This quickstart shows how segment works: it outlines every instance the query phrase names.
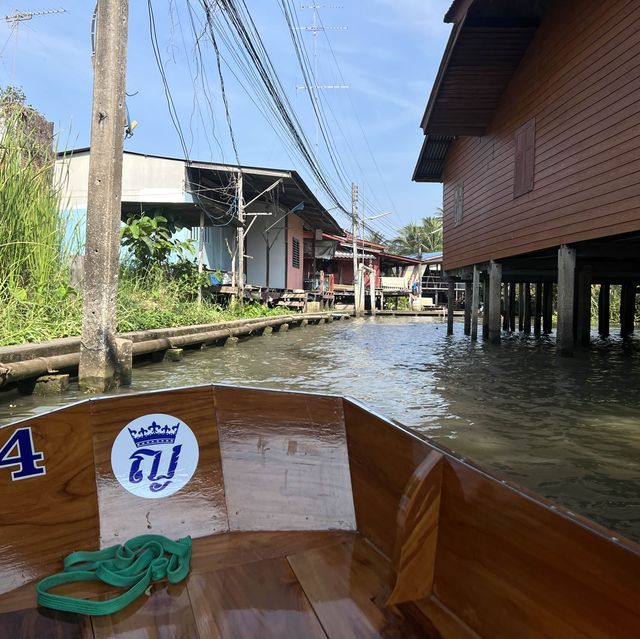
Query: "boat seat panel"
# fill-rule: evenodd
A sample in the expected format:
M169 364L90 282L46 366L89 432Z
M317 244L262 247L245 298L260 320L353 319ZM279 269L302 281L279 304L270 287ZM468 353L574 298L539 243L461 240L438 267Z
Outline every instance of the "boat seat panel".
M227 531L228 527L218 436L214 406L213 389L209 386L156 393L143 396L122 396L91 402L91 408L94 439L97 489L100 509L102 547L122 542L134 536L151 532L174 538L186 536L199 537ZM197 468L189 483L176 493L158 500L138 497L123 489L115 478L111 464L111 451L114 440L123 427L139 416L154 413L172 415L187 424L197 438L200 456Z
M342 400L338 398L217 386L215 390L217 419L219 431L230 530L355 530L355 519L348 459Z

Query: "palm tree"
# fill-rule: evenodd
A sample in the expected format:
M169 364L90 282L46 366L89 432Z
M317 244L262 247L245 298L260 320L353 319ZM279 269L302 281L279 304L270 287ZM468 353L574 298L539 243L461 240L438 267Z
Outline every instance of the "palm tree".
M426 252L430 253L437 252L442 250L442 235L443 231L442 226L442 216L434 216L432 217L426 217L422 219L423 241L423 247Z
M378 231L374 230L369 230L368 234L366 239L371 242L378 244L385 244L385 239L382 233Z
M439 215L423 218L421 224L414 223L410 223L401 228L399 235L390 242L388 246L389 251L402 255L416 255L420 258L424 252L437 252L442 250L442 222L441 209L438 210Z

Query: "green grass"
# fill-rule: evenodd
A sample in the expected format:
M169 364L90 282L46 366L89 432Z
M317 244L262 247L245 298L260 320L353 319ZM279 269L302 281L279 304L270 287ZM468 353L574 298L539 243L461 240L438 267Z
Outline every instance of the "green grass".
M61 198L53 179L54 155L25 123L34 113L27 107L11 107L4 111L0 102L4 130L0 136L0 346L42 341L63 337L80 335L82 322L82 294L70 287L69 257L79 252L80 244L77 237L65 238L68 219L61 211ZM276 315L291 312L285 308L270 309L260 304L237 305L226 308L207 302L200 304L194 299L198 284L192 273L198 273L192 265L181 271L159 266L140 272L127 265L122 265L117 304L117 331L121 332L209 323L234 319Z

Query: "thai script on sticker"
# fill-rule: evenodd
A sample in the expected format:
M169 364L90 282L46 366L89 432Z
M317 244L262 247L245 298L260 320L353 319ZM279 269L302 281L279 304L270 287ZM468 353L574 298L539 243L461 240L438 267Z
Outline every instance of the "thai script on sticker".
M154 413L136 418L124 427L115 439L111 453L111 463L114 474L120 484L128 491L137 496L147 498L159 498L168 496L177 492L187 484L195 472L199 457L198 443L194 434L187 424L172 415Z

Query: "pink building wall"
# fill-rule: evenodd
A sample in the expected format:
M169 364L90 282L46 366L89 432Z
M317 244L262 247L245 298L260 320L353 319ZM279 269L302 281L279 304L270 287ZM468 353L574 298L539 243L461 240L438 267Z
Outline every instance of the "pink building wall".
M303 221L297 216L291 213L286 220L288 220L287 237L287 289L303 289L304 234ZM298 241L299 255L299 268L293 267L294 239Z

